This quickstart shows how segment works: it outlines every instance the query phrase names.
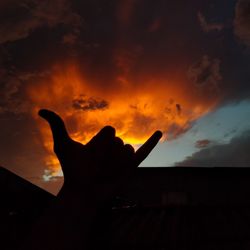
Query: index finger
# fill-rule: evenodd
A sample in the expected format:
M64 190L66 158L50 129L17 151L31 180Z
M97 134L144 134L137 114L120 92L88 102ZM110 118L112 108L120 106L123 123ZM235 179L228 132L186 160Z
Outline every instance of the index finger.
M161 138L162 136L162 132L160 131L156 131L140 148L136 151L135 156L136 165L139 166L139 165L149 154L157 144Z

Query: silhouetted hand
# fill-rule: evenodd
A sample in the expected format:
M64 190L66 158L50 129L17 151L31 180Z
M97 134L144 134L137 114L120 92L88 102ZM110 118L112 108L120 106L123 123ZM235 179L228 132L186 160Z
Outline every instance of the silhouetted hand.
M105 127L85 145L71 139L68 134L63 121L58 115L51 111L47 110L40 110L38 114L49 122L52 131L54 142L54 150L60 162L65 179L64 184L56 200L44 213L33 226L31 233L24 242L21 249L40 250L48 249L59 250L66 250L71 249L78 250L87 249L92 249L93 241L97 230L100 226L102 219L109 217L105 211L109 210L110 206L106 206L106 202L113 198L120 185L126 182L133 172L133 171L148 155L158 142L162 135L161 131L157 131L135 152L131 145L125 145L121 139L115 136L115 129L109 126Z
M49 122L52 131L54 143L54 150L60 162L64 176L64 185L62 189L61 195L70 194L71 195L76 194L78 197L87 195L88 196L96 197L96 202L101 202L112 197L117 190L117 188L129 178L133 171L148 155L156 145L160 139L162 135L161 131L157 131L135 152L132 146L128 144L124 145L123 141L119 138L115 136L115 129L110 126L106 126L85 145L71 139L67 132L63 121L58 115L51 111L47 110L40 110L38 114Z

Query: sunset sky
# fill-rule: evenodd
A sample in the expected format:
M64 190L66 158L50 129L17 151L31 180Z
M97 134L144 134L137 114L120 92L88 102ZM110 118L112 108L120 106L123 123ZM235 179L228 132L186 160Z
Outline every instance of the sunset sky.
M116 128L118 136L137 148L156 130L162 130L164 135L162 140L141 166L191 166L210 167L223 166L230 167L235 166L246 167L250 165L250 0L193 0L189 1L141 0L43 0L1 0L0 5L0 160L1 165L34 183L55 193L62 180L60 167L52 151L52 139L48 124L36 115L40 108L51 109L62 116L72 138L85 143L103 127L108 124Z

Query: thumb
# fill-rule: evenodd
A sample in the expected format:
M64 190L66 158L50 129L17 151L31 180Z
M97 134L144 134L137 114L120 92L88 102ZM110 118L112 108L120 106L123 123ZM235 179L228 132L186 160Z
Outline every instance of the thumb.
M48 122L51 128L52 133L54 142L54 146L55 148L60 145L63 144L64 144L70 140L71 140L69 136L64 123L61 117L55 113L49 110L44 109L40 109L42 110L39 110L38 114Z

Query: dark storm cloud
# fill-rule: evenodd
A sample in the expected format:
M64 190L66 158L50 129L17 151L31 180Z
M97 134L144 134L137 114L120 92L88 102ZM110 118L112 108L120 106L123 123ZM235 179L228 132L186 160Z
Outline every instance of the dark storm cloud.
M73 106L73 108L78 110L89 111L102 110L107 109L109 105L107 101L105 100L101 100L91 97L86 99L82 98L81 98L73 100L72 108Z
M63 31L59 39L66 44L71 44L77 40L83 21L81 17L71 9L71 2L64 0L46 1L32 0L27 0L19 1L15 0L9 1L5 0L0 2L0 85L0 114L9 113L21 114L30 112L31 105L26 95L26 89L28 84L34 84L42 79L45 79L49 74L49 67L46 68L47 61L55 61L58 54L65 55L61 47L57 45L57 50L54 50L54 43L58 43L55 39L52 41L43 41L47 37L51 37L49 31L57 28L60 30L63 26ZM40 36L37 30L47 28L48 34L43 34ZM34 33L36 35L31 38ZM41 65L45 66L42 69Z
M22 176L26 178L30 178L33 182L35 177L40 176L43 172L44 164L44 160L43 160L46 155L45 151L40 140L40 136L38 131L36 128L34 119L27 115L20 117L14 114L7 113L4 117L1 115L0 124L0 165L1 165Z
M178 116L179 115L181 115L182 109L181 105L180 104L176 104L176 108Z
M181 127L177 125L179 124L172 123L171 125L166 132L166 136L168 141L173 140L177 138L181 135L186 133L193 125L193 124L194 123L190 122Z
M235 33L236 35L245 45L250 46L250 0L238 0L237 5L236 3L235 18L234 23Z
M22 113L27 111L27 102L24 101L23 96L19 95L22 87L22 81L20 77L19 77L13 72L2 71L0 82L1 83L0 88L0 114L3 114L7 112L18 114Z
M149 25L148 30L150 32L155 32L159 30L161 28L162 22L161 23L161 18L155 18L157 19L153 20L151 24Z
M204 148L210 145L211 143L211 141L207 139L202 139L204 140L200 140L196 141L195 146L197 148Z
M29 34L37 29L45 26L50 27L55 27L60 24L62 24L70 27L73 33L77 31L81 25L82 21L81 17L75 13L71 9L70 2L65 0L56 0L52 1L46 0L42 1L36 0L10 1L6 0L1 2L0 7L0 44L3 44L7 42L11 42L26 38L30 35Z
M178 1L169 3L152 1L153 0L143 1L136 0L124 1L111 1L107 3L100 1L68 1L64 0L48 1L31 0L21 1L6 1L0 3L0 11L3 15L0 24L0 43L12 42L13 46L9 48L13 63L21 68L25 65L29 68L40 70L42 64L44 69L59 61L77 59L83 70L85 76L90 78L93 85L101 86L105 82L107 88L115 88L117 81L124 84L134 78L159 76L163 78L180 68L178 75L185 75L186 68L190 66L189 78L200 86L205 84L210 86L211 91L217 88L219 81L225 92L227 88L223 86L221 67L226 67L223 56L211 55L209 51L204 55L204 50L224 51L220 44L215 41L218 37L206 38L200 30L200 26L209 31L220 27L219 23L210 21L214 20L205 11L207 5L195 1L192 5L188 3L182 3L183 7L180 10ZM200 57L200 65L192 65ZM223 28L221 36L225 36ZM134 85L138 82L133 79ZM176 10L180 11L178 15Z
M240 136L234 138L227 144L219 145L215 145L208 148L203 149L195 153L191 156L186 158L183 162L176 163L177 166L191 166L198 167L202 166L207 167L217 166L226 167L230 167L234 166L241 167L250 167L250 156L249 152L250 144L250 130L243 132Z
M25 88L29 82L36 81L45 77L50 73L48 72L20 72L14 68L9 70L2 68L2 71L0 73L0 115L3 115L4 113L23 114L29 112L31 104L26 97Z
M224 27L224 25L219 23L216 23L208 22L204 15L199 11L197 15L198 19L199 22L201 27L204 32L219 31L221 31Z
M190 67L188 71L188 76L191 81L195 84L200 87L205 86L210 86L212 90L218 91L219 87L219 83L222 79L222 76L220 70L220 60L216 58L212 59L208 57L210 56L204 55L199 62L198 62Z

